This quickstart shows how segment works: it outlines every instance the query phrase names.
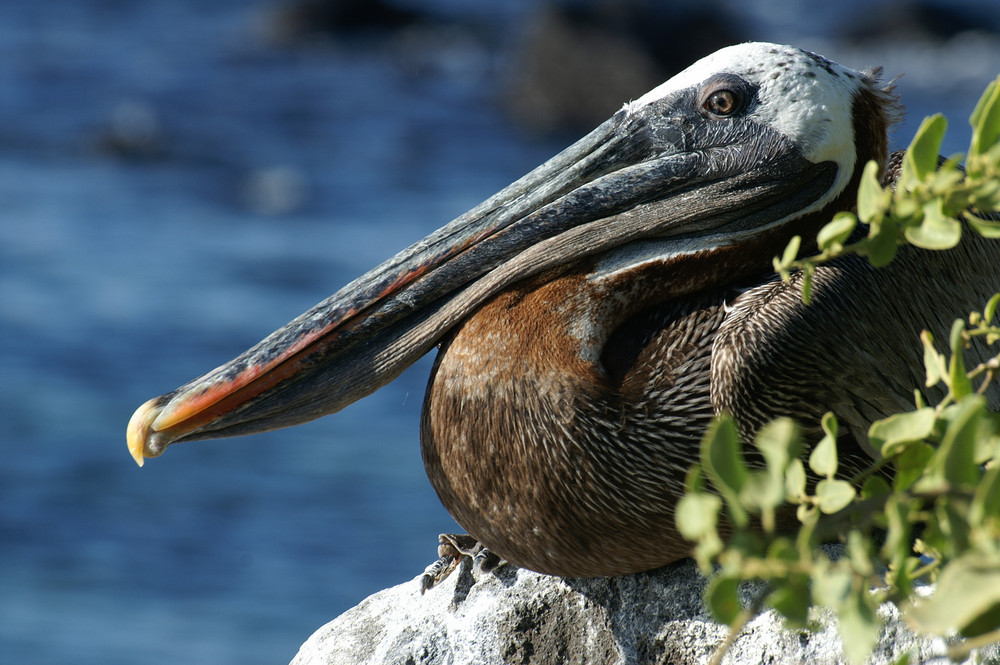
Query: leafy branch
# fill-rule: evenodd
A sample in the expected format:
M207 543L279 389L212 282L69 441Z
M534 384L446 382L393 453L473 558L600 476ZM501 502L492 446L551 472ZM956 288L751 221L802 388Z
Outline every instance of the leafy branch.
M837 454L838 422L831 412L822 418L823 437L807 456L798 424L789 419L777 419L760 430L753 441L764 465L755 468L747 463L736 424L728 415L715 419L701 443L701 465L690 470L676 516L681 535L695 543L694 555L704 573L717 569L706 590L706 603L718 620L731 626L730 635L714 657L717 663L748 621L765 608L776 610L791 628L809 628L812 605L830 607L836 614L847 660L858 665L866 660L882 630L877 608L886 601L897 604L907 622L918 631L952 638L948 657L962 659L974 648L1000 640L1000 415L988 410L984 391L1000 378L1000 326L996 323L1000 297L998 293L980 310L952 324L948 354L939 352L929 331L922 334L927 387L942 385L946 393L935 405L928 405L919 390L915 391L916 409L874 422L868 432L870 446L880 457L847 479ZM803 273L803 300L810 300L813 273L819 264L852 253L863 255L877 268L891 262L899 245L908 243L927 249L949 249L960 241L964 224L987 238L1000 238L1000 223L985 217L1000 210L1000 77L989 86L971 116L973 135L968 154L939 161L938 152L947 123L941 115L925 119L905 155L895 189L880 186L877 163L866 164L859 189L857 213L840 213L817 235L818 255L798 260L801 238L795 237L774 265L786 280L795 269ZM976 339L994 354L974 367L966 367L963 351ZM766 583L748 608L740 605L740 583L755 579ZM844 555L835 558L818 546L835 539L844 544ZM924 599L915 591L924 582L936 584L934 594Z
M955 155L939 163L939 150L948 122L940 113L924 119L906 153L895 189L881 187L878 176L881 166L873 160L865 165L858 192L857 212L839 212L817 235L818 255L797 260L802 238L795 235L782 254L774 259L774 268L786 282L795 269L803 272L803 300L808 303L811 297L812 276L818 265L848 254L866 255L873 266L882 267L891 262L900 244L908 243L926 249L949 249L960 243L963 220L985 238L1000 238L1000 221L984 219L983 215L1000 210L1000 81L1000 77L989 85L970 118L973 134L967 155ZM867 234L856 239L859 222L867 226Z

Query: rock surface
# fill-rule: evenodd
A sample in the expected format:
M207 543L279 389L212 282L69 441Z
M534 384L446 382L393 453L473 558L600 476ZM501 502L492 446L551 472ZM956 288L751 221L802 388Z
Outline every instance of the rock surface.
M318 630L303 645L291 665L388 664L599 663L688 665L707 662L714 648L726 637L727 628L712 621L701 602L704 579L690 560L652 572L614 578L568 579L546 576L504 565L492 573L477 573L466 561L451 577L421 596L418 579L377 593ZM743 632L723 662L732 665L747 663L831 665L844 662L835 622L829 615L816 615L822 630L812 633L786 631L771 612L757 617ZM890 663L909 650L913 664L940 659L945 650L944 640L916 638L901 622L893 605L881 608L886 625L872 664Z

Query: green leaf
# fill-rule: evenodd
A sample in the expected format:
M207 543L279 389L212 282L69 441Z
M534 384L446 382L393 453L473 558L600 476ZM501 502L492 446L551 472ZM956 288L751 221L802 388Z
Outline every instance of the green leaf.
M918 222L922 216L922 206L924 202L922 197L918 195L914 195L914 192L900 188L893 190L892 205L893 217L899 226L903 226L907 224L914 224Z
M703 492L705 489L701 468L697 465L689 468L685 480L685 493L690 494Z
M802 446L797 423L792 418L778 418L762 427L755 437L755 444L764 457L769 473L776 478L783 476L786 468L791 460L796 458L800 455Z
M873 574L872 558L870 550L871 545L870 538L857 530L852 530L848 532L847 545L847 552L851 566L855 572L861 575L866 576Z
M961 238L961 224L957 219L947 216L943 210L943 200L935 199L924 204L922 221L916 226L907 226L904 230L905 237L912 244L923 249L942 250L952 248L958 244Z
M923 535L926 540L941 552L946 561L956 557L962 553L969 550L971 528L967 518L967 502L963 499L956 499L952 497L945 496L937 499L934 504L933 514L934 518Z
M979 416L977 430L975 434L976 446L974 461L977 465L985 465L993 458L997 459L996 463L1000 465L1000 413L985 411Z
M891 493L891 488L885 479L881 476L876 475L868 478L865 482L861 491L861 497L865 499L885 496Z
M694 549L693 555L697 563L702 574L707 575L713 570L714 560L725 548L724 544L718 536L710 537L701 539Z
M834 216L832 221L826 224L817 235L817 242L820 251L832 251L841 249L843 244L856 228L858 220L851 212L839 212ZM859 195L859 210L860 208L860 193ZM874 161L868 164L875 164Z
M847 481L839 480L823 479L816 485L816 494L819 510L826 514L836 513L849 505L856 496L856 491Z
M697 542L693 553L701 570L706 573L711 570L713 559L723 550L724 545L717 531L718 515L722 505L721 499L713 494L699 492L685 495L678 502L675 512L675 520L678 530L685 539Z
M923 442L912 442L901 450L894 461L895 473L892 487L898 492L906 491L922 476L929 462L934 455L935 448Z
M787 499L794 503L800 503L805 496L806 488L806 476L803 464L800 459L794 459L790 463L786 471L785 480L785 491Z
M784 616L790 627L805 627L808 623L808 613L812 600L808 575L800 574L792 574L786 579L778 583L777 588L768 596L767 603Z
M883 267L892 261L898 249L898 236L896 227L888 222L870 226L868 241L864 251L873 267Z
M761 513L762 525L766 532L774 532L774 510L784 502L784 483L773 480L769 473L762 472L752 473L740 494L740 500L745 507L758 509Z
M742 455L739 434L732 418L727 416L719 416L709 425L701 445L701 462L712 484L725 501L736 527L745 527L748 522L748 516L739 499L739 495L748 477L746 465Z
M809 466L815 474L831 478L836 474L838 465L836 439L837 429L837 422L830 412L823 416L822 424L825 435L812 451L809 458Z
M910 605L903 608L905 614L921 631L944 635L957 630L967 637L973 637L1000 627L1000 555L970 551L952 561L941 571L934 595L926 599L913 600Z
M887 572L885 579L888 584L894 586L896 590L895 596L900 599L909 597L913 592L915 576L918 570L923 566L923 562L915 556L909 556L901 558L898 565L893 564ZM926 578L926 574L921 576Z
M978 395L971 395L964 398L955 409L945 411L949 421L940 445L930 461L924 477L915 485L918 490L935 490L942 486L973 487L978 482L980 473L979 468L975 461L980 420L986 411L985 401L983 397Z
M781 257L781 265L787 268L794 262L798 255L801 243L801 236L795 235L788 243Z
M871 425L868 434L872 446L880 450L883 457L891 457L899 452L910 443L925 440L933 434L936 417L934 408L926 407L911 412L899 413L875 422Z
M809 305L811 302L812 289L815 266L813 263L806 263L802 269L802 274L803 276L801 285L802 299L804 304Z
M782 265L780 257L775 256L772 260L772 265L774 272L778 274L784 284L790 283L791 275L790 269L787 267Z
M818 545L816 538L817 527L821 516L820 510L810 503L801 503L796 510L796 516L801 525L795 536L795 543L802 559L811 560L819 556L820 559L826 559L825 555L814 550Z
M848 662L854 665L864 665L875 644L881 629L881 622L877 615L874 603L865 585L852 589L846 602L838 610L839 629L845 654Z
M969 224L984 238L995 239L1000 239L1000 221L983 219L975 216L969 213L965 213L964 217Z
M755 530L743 529L732 534L727 542L727 548L731 553L735 553L740 557L745 559L756 558L762 558L765 554L766 550L766 546L759 533Z
M970 118L970 124L973 130L969 153L970 157L983 154L1000 140L1000 77L997 77L986 89L977 104Z
M996 211L1000 205L1000 180L994 179L978 180L968 195L970 203L967 207L983 212ZM996 163L1000 165L1000 143L996 147Z
M678 502L675 511L675 521L679 532L686 540L697 541L717 533L718 516L722 503L717 495L706 493L684 494Z
M924 350L924 362L926 375L926 379L925 383L926 387L931 387L942 381L947 374L945 357L937 351L933 344L934 340L933 336L929 331L923 330L920 337Z
M905 190L913 190L929 174L936 170L941 142L947 126L947 121L943 115L936 114L923 120L904 156L898 187Z
M881 187L878 176L881 166L874 160L870 160L864 168L859 186L857 207L860 220L868 224L882 216L888 207L891 195ZM854 229L854 224L852 224L848 233L844 235L840 242L844 241Z
M988 324L992 322L1000 305L1000 293L995 293L990 299L984 309L984 321Z
M706 604L714 617L718 622L729 625L735 621L742 611L742 607L739 598L739 579L732 577L720 575L711 579L705 593Z
M911 540L912 526L910 502L901 498L897 493L889 497L885 505L884 511L887 519L886 537L882 547L882 556L888 560L898 576L902 571L904 579L898 579L897 584L904 586L909 583L909 577L905 575L905 568L906 562L911 556L912 551Z
M798 558L798 552L793 543L788 537L776 537L767 548L767 558L782 561L796 561Z
M957 319L953 324L950 336L951 357L949 367L949 385L952 394L957 401L973 393L973 387L971 381L968 377L964 361L963 352L964 343L963 334L965 327L965 320Z
M828 411L821 417L821 426L826 435L837 440L839 424L835 415L832 411Z
M961 634L967 638L973 638L998 629L1000 626L1000 602L987 609L976 618L971 621L961 630Z
M964 179L965 175L959 165L962 157L961 154L957 159L953 157L942 164L931 180L931 186L932 192L938 195L947 195Z
M980 476L979 466L976 461L977 435L979 431L979 421L986 411L985 399L978 395L970 395L959 402L959 409L946 430L939 449L936 453L943 460L944 474L947 481L954 486L974 486L978 483Z
M851 591L852 574L844 565L832 564L827 560L817 564L813 577L814 595L817 603L826 607L837 608L844 604Z

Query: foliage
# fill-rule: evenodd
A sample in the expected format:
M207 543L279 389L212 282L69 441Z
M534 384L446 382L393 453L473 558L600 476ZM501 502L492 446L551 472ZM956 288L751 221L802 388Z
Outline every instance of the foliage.
M790 627L807 628L812 605L831 607L836 614L848 662L864 663L882 629L877 609L885 600L895 602L910 625L922 632L966 638L952 643L950 658L964 658L972 648L1000 640L1000 415L988 410L983 393L1000 372L1000 327L995 323L1000 297L998 293L979 311L953 324L948 355L936 351L930 333L922 334L927 387L943 384L948 394L933 406L915 389L915 409L874 422L868 433L871 447L882 456L850 479L838 474L837 421L831 412L822 419L823 438L803 461L804 446L797 424L782 418L761 429L754 441L764 468L750 468L744 457L738 430L732 419L722 415L707 431L701 447L701 465L688 473L686 493L676 509L680 533L695 543L695 556L703 572L718 567L706 591L706 602L717 619L732 626L730 642L754 614L769 606L782 615ZM839 213L817 236L819 255L797 260L800 238L795 238L774 267L787 279L793 269L804 272L803 299L809 300L812 274L818 264L849 253L864 254L875 267L889 263L902 242L929 249L948 249L960 241L964 220L986 238L1000 238L1000 223L983 217L1000 209L1000 77L989 86L972 115L973 134L969 152L938 162L938 149L947 124L941 115L925 119L906 153L896 190L880 187L876 163L867 163L859 190L857 213ZM981 338L996 355L969 370L962 354L974 337ZM739 583L755 579L766 581L765 590L748 609L740 606ZM845 544L844 555L833 559L818 545L835 540ZM925 599L915 592L922 582L936 583L936 593ZM799 529L791 535L777 525L797 520ZM860 223L866 224L867 236L849 242ZM877 529L885 534L880 541L872 536Z
M971 211L986 213L1000 209L1000 82L1000 77L988 87L970 118L973 134L968 154L951 156L939 166L938 152L947 124L946 118L939 114L925 118L906 152L896 190L882 188L878 180L879 165L874 160L865 165L858 193L857 213L840 212L816 235L820 254L812 257L796 260L802 238L795 236L781 256L774 261L775 270L787 280L792 270L803 270L803 299L810 301L812 276L817 265L850 253L867 256L873 266L881 267L892 261L900 244L906 242L925 249L950 249L959 243L962 231L961 216L973 228L986 238L1000 238L1000 222L985 219ZM867 226L867 235L859 240L848 243L860 221ZM961 166L962 158L966 160L964 173Z

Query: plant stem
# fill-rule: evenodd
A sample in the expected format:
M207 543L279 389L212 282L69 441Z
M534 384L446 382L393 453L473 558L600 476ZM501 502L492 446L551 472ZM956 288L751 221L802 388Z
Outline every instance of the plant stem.
M955 662L967 660L972 650L1000 642L1000 628L996 630L968 639L948 647L947 655L950 660Z
M765 585L754 599L750 607L744 609L730 625L730 630L726 637L714 651L708 665L721 665L723 658L750 621L762 612L766 596L772 591L770 585Z

